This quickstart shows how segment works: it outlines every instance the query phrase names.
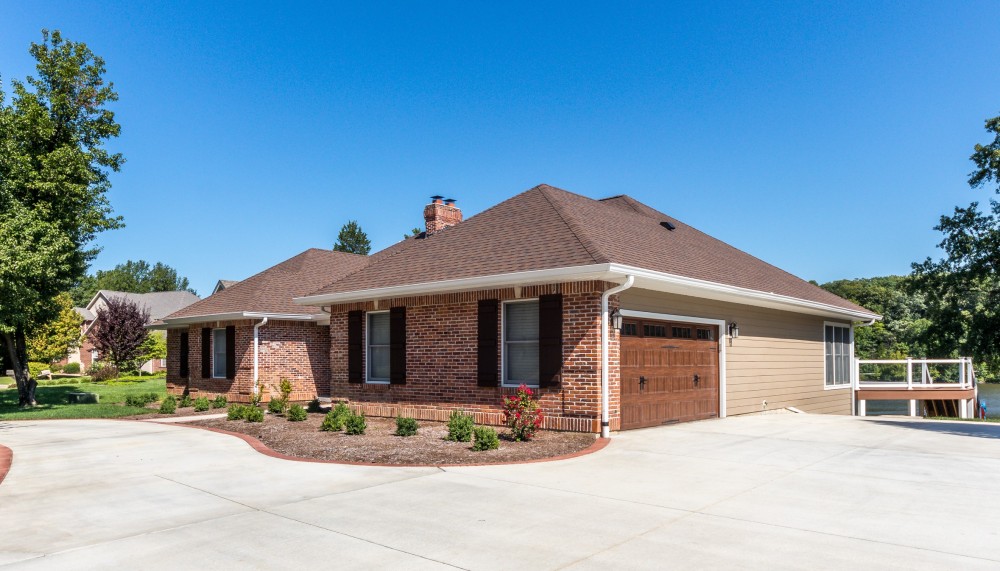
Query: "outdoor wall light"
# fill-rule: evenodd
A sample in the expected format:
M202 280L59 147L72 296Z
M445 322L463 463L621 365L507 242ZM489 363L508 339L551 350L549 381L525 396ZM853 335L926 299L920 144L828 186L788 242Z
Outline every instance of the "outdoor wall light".
M610 315L611 326L613 330L621 330L623 323L623 317L619 309L615 308Z
M734 339L739 337L739 325L735 322L731 322L728 327L729 336Z

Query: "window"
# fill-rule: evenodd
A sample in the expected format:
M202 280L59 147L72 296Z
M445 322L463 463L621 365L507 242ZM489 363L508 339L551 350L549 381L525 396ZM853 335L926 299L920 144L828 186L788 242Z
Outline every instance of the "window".
M634 323L627 322L623 324L621 334L625 336L638 336L638 324Z
M537 387L539 380L539 301L504 303L503 342L503 385L518 385L522 383Z
M161 358L160 360L159 358L159 366L162 367L166 367L167 365L167 361L165 358Z
M390 379L390 312L368 312L368 334L367 338L368 350L368 382L379 383L388 383Z
M691 338L691 327L679 327L675 326L670 329L672 329L672 337L677 338Z
M226 329L214 329L212 332L213 336L212 340L213 358L213 378L225 378L227 365L226 358Z
M828 324L825 327L825 387L834 387L849 386L851 382L851 327Z
M697 339L702 340L710 340L708 341L714 340L714 330L708 329L697 329Z
M643 337L658 337L667 338L667 333L666 326L662 325L643 324Z

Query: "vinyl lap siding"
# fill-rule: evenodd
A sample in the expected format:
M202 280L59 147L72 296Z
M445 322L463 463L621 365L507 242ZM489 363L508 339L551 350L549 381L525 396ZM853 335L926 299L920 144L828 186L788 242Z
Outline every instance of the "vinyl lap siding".
M730 346L727 339L722 340L727 346L727 414L736 415L762 411L765 399L769 410L792 407L811 413L851 414L851 393L849 388L824 390L824 363L823 330L824 318L788 312L631 288L620 295L621 307L625 309L733 321L739 323L740 335Z

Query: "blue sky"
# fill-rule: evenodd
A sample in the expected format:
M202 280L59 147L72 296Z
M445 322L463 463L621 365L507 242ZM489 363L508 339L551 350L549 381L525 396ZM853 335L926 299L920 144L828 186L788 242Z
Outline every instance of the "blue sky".
M594 198L625 193L805 279L827 280L908 272L910 263L936 254L936 220L955 206L991 196L967 187L972 145L988 140L982 121L1000 113L1000 43L996 42L997 2L593 3L316 3L282 7L278 3L0 2L0 72L5 83L33 72L27 48L44 27L58 30L104 57L121 99L114 107L124 132L114 145L129 161L114 179L110 200L128 226L99 236L95 270L138 258L174 265L203 296L219 278L242 279L309 247L331 247L343 222L356 218L379 250L422 223L422 208L432 193L455 197L467 217L543 181Z

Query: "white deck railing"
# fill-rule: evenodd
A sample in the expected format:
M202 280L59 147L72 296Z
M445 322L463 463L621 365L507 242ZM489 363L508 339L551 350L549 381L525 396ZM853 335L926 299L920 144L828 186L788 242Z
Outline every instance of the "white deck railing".
M905 392L915 390L940 389L977 389L973 364L971 358L962 357L955 359L923 359L879 360L855 359L852 382L855 396L860 389L882 389L899 390L901 399L906 399ZM898 378L872 380L863 378L866 374L861 370L863 365L884 365L900 367L900 374ZM960 400L960 416L967 419L972 413L972 407L978 395L978 390L974 390L974 397L967 402ZM865 400L856 399L858 404L857 408L859 416L865 416ZM917 400L910 399L910 416L917 416ZM941 366L955 365L954 369L948 366L949 370L942 372ZM878 374L883 375L886 371L880 370Z

